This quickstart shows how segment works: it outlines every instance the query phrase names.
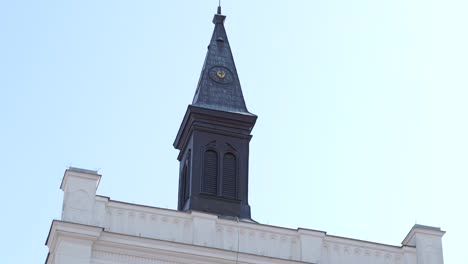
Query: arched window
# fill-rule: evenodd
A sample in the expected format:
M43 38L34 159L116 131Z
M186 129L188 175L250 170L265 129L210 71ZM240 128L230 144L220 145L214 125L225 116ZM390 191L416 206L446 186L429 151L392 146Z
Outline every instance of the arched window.
M217 195L218 177L218 156L216 151L212 150L206 150L204 156L203 172L202 191L205 193L213 195Z
M223 158L223 182L222 195L225 197L233 199L237 199L237 160L235 155L231 153L226 153Z
M183 173L183 177L184 191L183 190L184 198L184 202L189 198L190 190L190 184L189 173L187 163L184 167Z

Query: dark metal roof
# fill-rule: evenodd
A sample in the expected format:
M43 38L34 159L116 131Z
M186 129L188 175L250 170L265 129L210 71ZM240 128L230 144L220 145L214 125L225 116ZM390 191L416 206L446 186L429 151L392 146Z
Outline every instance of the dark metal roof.
M192 104L200 107L230 112L249 114L243 96L240 83L229 43L224 25L225 16L220 14L216 14L213 19L215 26L212 38L210 42L198 85Z

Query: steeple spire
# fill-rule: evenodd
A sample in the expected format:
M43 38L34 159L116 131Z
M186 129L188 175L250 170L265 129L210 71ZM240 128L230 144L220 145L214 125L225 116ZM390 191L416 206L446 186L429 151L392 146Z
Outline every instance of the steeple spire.
M243 96L240 83L234 61L232 53L224 25L226 16L221 14L221 6L218 6L218 13L214 15L213 22L215 26L205 59L197 89L193 100L192 105L212 109L224 111L250 114L247 109Z

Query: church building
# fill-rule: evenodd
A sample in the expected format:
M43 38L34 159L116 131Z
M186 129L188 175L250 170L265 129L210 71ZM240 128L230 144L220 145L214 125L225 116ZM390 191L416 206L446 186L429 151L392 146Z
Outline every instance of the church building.
M257 117L247 109L224 24L225 17L219 8L213 19L214 29L192 104L188 106L173 144L178 151L179 169L178 211L118 201L96 194L101 177L98 172L71 167L66 170L60 187L64 194L61 219L52 222L46 244L50 251L45 264L191 264L195 263L292 264L308 263L319 264L443 264L442 237L445 232L435 227L415 225L403 239L400 246L383 244L330 235L323 231L304 228L291 229L258 223L252 219L248 198L249 144Z

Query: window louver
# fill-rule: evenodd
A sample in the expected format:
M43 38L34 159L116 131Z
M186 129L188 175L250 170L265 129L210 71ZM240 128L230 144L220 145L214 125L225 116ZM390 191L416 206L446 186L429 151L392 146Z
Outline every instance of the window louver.
M237 165L236 158L233 154L229 153L224 155L223 164L223 196L228 198L235 199L237 198Z
M184 201L185 201L189 198L190 188L190 181L188 173L188 168L185 164L183 173L184 173L183 177L184 181Z
M215 195L217 194L218 178L217 172L218 164L218 159L217 154L215 151L211 150L207 150L205 153L204 158L204 170L202 190L205 193Z

